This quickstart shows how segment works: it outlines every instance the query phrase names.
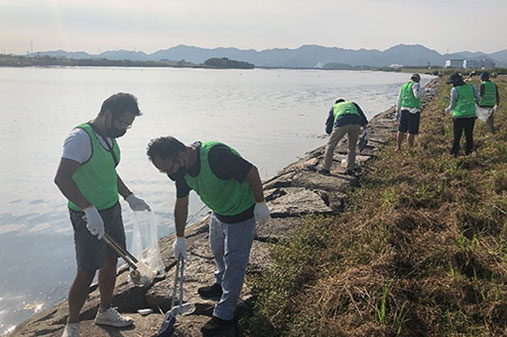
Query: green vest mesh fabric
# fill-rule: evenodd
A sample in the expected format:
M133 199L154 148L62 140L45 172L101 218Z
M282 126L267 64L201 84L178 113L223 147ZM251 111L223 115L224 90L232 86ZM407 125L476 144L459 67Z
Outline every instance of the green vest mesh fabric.
M108 209L115 205L118 201L117 175L114 162L111 153L102 146L98 140L93 130L89 124L84 123L77 126L87 132L90 138L92 147L92 156L88 161L79 166L72 177L83 195L94 206L99 210ZM113 150L118 161L120 160L120 150L114 138L113 140ZM73 210L78 211L82 210L76 205L69 200L68 207Z
M409 81L402 86L401 93L401 107L414 108L420 108L420 99L416 98L413 92L412 87L414 83L413 81Z
M496 103L496 86L493 82L487 81L483 81L482 83L484 86L484 90L483 94L479 103L480 106L488 107L492 107L497 104Z
M333 111L334 121L335 121L341 116L347 114L355 114L359 116L361 116L360 115L356 107L352 102L348 101L344 101L336 104L333 107Z
M240 183L235 179L223 180L214 175L211 169L208 158L209 152L214 145L226 145L219 142L211 142L203 142L200 148L200 161L201 165L199 175L195 177L186 174L184 178L186 182L200 197L207 206L219 215L230 216L237 215L251 207L256 203L250 185L246 180ZM229 147L234 154L239 155L237 151Z
M455 87L458 92L458 99L455 107L453 111L453 117L463 117L472 116L476 115L475 101L475 97L473 88L471 84L466 84Z

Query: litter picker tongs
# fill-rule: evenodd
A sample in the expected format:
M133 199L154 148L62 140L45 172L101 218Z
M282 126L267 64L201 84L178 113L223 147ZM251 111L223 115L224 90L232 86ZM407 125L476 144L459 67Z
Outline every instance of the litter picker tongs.
M151 282L155 276L155 272L149 268L146 264L139 260L125 249L118 244L108 233L105 233L103 238L107 244L117 252L129 266L133 269L130 273L130 277L135 284L145 286L151 283Z

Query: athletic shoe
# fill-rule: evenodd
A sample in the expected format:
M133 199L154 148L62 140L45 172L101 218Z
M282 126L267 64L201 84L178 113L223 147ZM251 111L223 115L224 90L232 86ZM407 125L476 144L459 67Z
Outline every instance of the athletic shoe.
M63 331L63 333L61 337L79 337L79 323L68 323L65 327Z
M219 299L222 295L222 288L220 284L216 283L211 286L202 287L198 289L198 292L200 296L204 299Z
M119 312L112 308L108 308L106 311L102 312L98 311L95 320L95 324L102 325L106 325L116 327L125 327L133 324L133 320L129 317L125 315L120 314Z
M220 319L220 318L213 316L212 317L201 329L203 336L204 337L220 336L221 335L226 331L233 327L233 320L228 320L230 321Z
M323 175L329 176L330 174L330 170L328 169L320 169L318 172Z
M356 175L354 171L354 170L347 169L344 173L346 175L354 176Z

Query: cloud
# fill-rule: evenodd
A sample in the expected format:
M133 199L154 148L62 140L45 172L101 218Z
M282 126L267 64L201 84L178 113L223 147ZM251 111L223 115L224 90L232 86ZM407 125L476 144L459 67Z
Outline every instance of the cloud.
M180 44L186 44L206 47L233 46L246 49L262 49L278 47L296 48L303 44L317 44L355 49L362 48L384 49L399 43L420 43L443 52L464 49L494 51L505 48L505 43L499 39L489 38L505 30L506 26L502 17L507 7L507 2L498 0L486 0L479 2L470 0L426 1L400 0L312 1L264 0L252 1L214 0L162 1L152 0L127 2L115 0L104 1L94 0L55 0L49 1L19 0L15 2L0 0L0 42L5 48L26 50L31 39L38 50L61 49L95 52L99 49L136 49L151 52Z

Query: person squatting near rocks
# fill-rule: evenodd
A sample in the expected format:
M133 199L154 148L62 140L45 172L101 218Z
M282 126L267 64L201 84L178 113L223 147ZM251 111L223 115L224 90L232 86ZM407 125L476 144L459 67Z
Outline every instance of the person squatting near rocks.
M345 173L350 175L354 174L356 151L356 147L361 127L365 128L368 122L366 117L360 107L355 103L342 99L338 99L329 111L326 123L326 132L330 137L327 144L325 154L324 164L318 173L329 175L335 149L338 143L346 133L348 136L348 150L347 165Z
M99 113L93 120L79 125L69 134L64 143L63 154L54 181L62 193L67 198L71 222L73 226L77 265L77 273L68 295L69 315L62 337L79 337L79 313L88 295L90 285L98 269L99 271L98 284L100 292L100 304L94 323L119 327L132 325L132 319L119 313L110 306L116 279L117 254L102 241L105 231L125 249L125 234L118 197L119 193L134 211L150 211L150 207L143 200L136 197L126 186L116 170L120 160L120 151L116 138L122 137L131 126L136 116L141 115L136 98L131 94L117 93L104 101Z
M451 91L450 105L445 110L446 113L452 112L453 124L453 143L451 151L452 155L457 156L459 152L461 137L464 131L466 140L465 149L465 153L466 155L470 154L473 148L473 131L476 118L476 108L475 103L478 103L482 100L476 87L470 84L466 84L463 79L461 74L457 73L453 73L447 83L453 83Z
M500 96L499 98L498 88L495 83L491 82L489 77L489 73L486 71L480 74L480 80L481 78L480 93L481 99L479 103L478 102L479 107L483 108L488 110L489 116L486 122L491 133L495 133L496 131L494 125L494 119L493 115L500 102Z
M176 183L176 198L174 214L177 237L173 245L174 255L177 260L181 256L186 259L185 227L188 213L189 191L194 190L212 211L209 228L209 243L216 263L215 284L197 289L200 296L208 299L219 298L212 317L201 329L204 336L216 336L232 327L233 317L243 284L251 247L254 238L255 224L263 224L268 220L270 212L264 200L262 185L257 168L238 154L234 149L220 142L195 142L188 147L173 137L161 137L151 141L148 146L147 155L155 167Z
M420 115L421 107L420 98L422 94L420 87L420 74L413 74L410 81L404 84L400 90L398 101L396 105L396 119L399 121L397 137L397 146L396 151L400 151L404 138L407 138L408 147L413 147L415 136L419 133Z

